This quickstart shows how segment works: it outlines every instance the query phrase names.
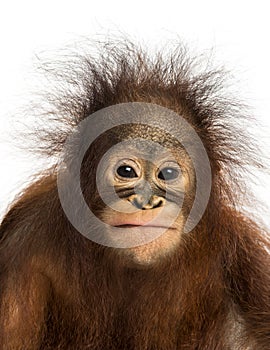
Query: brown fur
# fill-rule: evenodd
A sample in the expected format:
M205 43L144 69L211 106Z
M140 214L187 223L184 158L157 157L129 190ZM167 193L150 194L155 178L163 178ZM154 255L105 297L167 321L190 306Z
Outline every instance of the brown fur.
M56 71L57 78L64 77L74 87L78 88L62 94L56 102L58 117L64 123L66 132L42 132L44 151L50 142L49 154L58 154L70 128L88 115L102 108L121 102L140 101L156 103L172 109L184 116L192 124L203 141L211 161L213 180L211 197L203 218L193 231L184 236L182 242L174 252L154 265L143 268L130 268L125 266L125 261L113 249L101 246L86 239L75 230L65 217L58 197L55 168L51 169L22 193L5 217L0 227L0 290L1 302L0 325L0 339L1 349L77 349L103 350L108 349L161 350L192 349L196 350L269 349L270 339L270 295L269 242L260 226L237 210L242 204L242 195L245 190L240 186L237 172L249 164L258 165L251 143L247 143L242 131L237 128L241 110L234 101L223 96L217 97L217 92L221 87L223 76L220 72L192 75L191 63L180 50L165 60L160 54L153 59L140 49L128 43L101 47L106 51L96 61L89 57L67 64L65 71Z

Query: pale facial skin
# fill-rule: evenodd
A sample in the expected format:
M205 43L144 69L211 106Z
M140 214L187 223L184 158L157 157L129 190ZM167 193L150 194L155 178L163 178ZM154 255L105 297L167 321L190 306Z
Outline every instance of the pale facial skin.
M140 150L129 147L121 147L109 153L105 160L102 168L103 180L102 184L103 200L108 204L101 216L102 221L109 225L108 234L112 236L111 227L121 228L136 238L138 234L144 237L154 237L146 242L129 248L117 249L119 254L128 257L134 264L147 265L155 263L177 247L181 240L185 218L181 208L184 195L193 188L194 182L188 158L175 149L156 153L152 148L147 156Z

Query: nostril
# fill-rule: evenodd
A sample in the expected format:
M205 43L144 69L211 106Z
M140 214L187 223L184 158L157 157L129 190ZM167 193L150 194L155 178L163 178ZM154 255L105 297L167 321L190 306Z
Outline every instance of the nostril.
M163 198L159 197L153 196L148 200L145 198L144 198L141 196L135 195L137 196L132 196L132 198L129 198L129 200L132 204L134 206L138 209L143 210L150 209L154 209L163 206L165 202Z
M160 199L157 203L153 203L153 208L157 208L162 206L163 204L163 200Z

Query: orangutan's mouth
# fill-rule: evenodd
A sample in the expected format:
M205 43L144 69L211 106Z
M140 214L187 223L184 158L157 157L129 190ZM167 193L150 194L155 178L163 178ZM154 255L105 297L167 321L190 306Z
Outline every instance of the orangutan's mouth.
M174 227L162 225L149 224L151 223L148 224L126 224L114 225L114 227L123 228L153 228L172 229L177 229Z

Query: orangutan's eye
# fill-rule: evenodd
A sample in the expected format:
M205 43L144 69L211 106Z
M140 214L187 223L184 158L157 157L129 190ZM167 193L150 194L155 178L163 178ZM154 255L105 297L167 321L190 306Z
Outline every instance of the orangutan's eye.
M117 174L122 177L125 178L134 178L138 177L135 171L131 166L127 165L124 165L117 168Z
M177 169L170 167L164 167L158 174L158 178L164 181L168 181L176 179L179 175L179 171Z

